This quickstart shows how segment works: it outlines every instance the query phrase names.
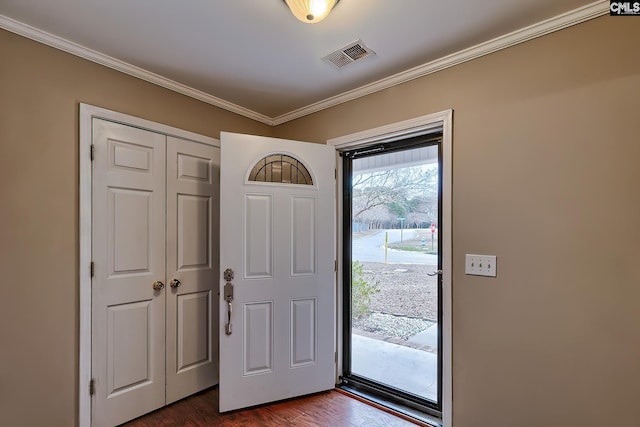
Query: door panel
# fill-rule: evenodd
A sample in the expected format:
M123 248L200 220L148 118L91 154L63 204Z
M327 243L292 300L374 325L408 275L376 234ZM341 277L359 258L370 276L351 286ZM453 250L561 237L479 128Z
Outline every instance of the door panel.
M272 277L273 263L273 243L272 239L273 231L273 210L272 195L266 194L245 194L244 236L245 242L244 260L243 264L245 277L250 278L265 278Z
M315 214L316 212L315 199L310 197L297 197L293 196L290 201L291 209L291 263L291 276L308 275L313 275L315 272L315 266L316 258L315 249L317 244L316 239L316 223Z
M211 198L207 196L202 196L177 194L177 254L178 260L177 262L178 270L210 268L211 262L211 245L209 227L210 229L209 219L211 215Z
M269 372L273 371L273 303L270 301L266 302L260 302L248 303L244 305L243 334L244 340L243 345L244 375L249 375Z
M211 330L210 323L212 318L211 309L212 291L205 291L196 293L177 295L177 370L178 374L182 373L187 370L209 363L211 348Z
M218 323L218 298L215 291L218 273L216 263L218 257L217 210L213 208L218 204L219 148L171 137L167 137L167 304L166 308L167 322L166 334L167 340L167 375L166 404L171 403L217 383L218 378L217 371L218 366L217 344L213 339ZM175 279L180 282L176 288L171 285Z
M93 403L93 425L115 425L164 405L165 369L164 350L165 346L164 319L165 292L153 290L154 281L165 281L165 136L96 119L93 120L95 153L93 180L93 257L95 269L93 287L92 316L92 368L96 393Z
M148 272L150 245L149 226L152 221L151 217L153 192L140 190L117 188L108 188L108 195L109 234L110 242L109 258L112 274L121 274L141 272Z
M291 332L290 336L291 348L291 352L290 359L292 368L312 364L316 361L317 333L316 298L291 300Z
M109 396L124 392L128 389L149 381L149 353L151 317L150 307L152 300L148 300L107 307L107 332L108 348L112 349L112 354L109 360L107 380Z
M221 223L221 268L235 270L230 336L224 333L224 327L229 315L226 302L222 301L220 344L220 408L222 412L334 388L335 368L335 274L334 270L335 250L335 150L328 146L245 135L221 133ZM249 178L270 181L274 178L282 182L257 182ZM227 281L221 280L222 291Z

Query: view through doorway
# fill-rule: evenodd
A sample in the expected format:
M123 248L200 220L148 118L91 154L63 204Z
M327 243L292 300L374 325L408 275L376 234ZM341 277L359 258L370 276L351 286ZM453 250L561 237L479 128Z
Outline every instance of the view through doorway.
M441 240L439 229L441 216L442 172L441 135L428 135L343 153L345 217L343 222L345 265L350 266L343 279L345 285L344 380L347 385L380 395L386 399L436 415L441 412L442 386L442 332L441 274L442 268Z

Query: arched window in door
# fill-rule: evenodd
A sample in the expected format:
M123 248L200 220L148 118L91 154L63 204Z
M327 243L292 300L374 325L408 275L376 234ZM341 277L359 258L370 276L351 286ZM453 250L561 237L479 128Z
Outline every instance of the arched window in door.
M257 162L252 169L249 175L249 181L257 182L276 183L307 185L313 185L313 180L311 174L303 163L297 159L287 154L276 153L267 156Z

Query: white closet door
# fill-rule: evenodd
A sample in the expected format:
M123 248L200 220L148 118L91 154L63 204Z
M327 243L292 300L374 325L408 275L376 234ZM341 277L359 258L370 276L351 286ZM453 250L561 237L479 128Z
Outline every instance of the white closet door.
M219 148L168 136L167 143L167 316L167 372L166 404L168 404L213 385L218 381L218 360L217 341L213 339L218 323L217 269L218 251L218 224Z
M92 404L92 426L113 426L163 406L165 402L165 290L159 288L165 277L165 135L158 134L101 120L93 119L95 154L93 165L93 203L92 210L94 275L92 293L92 373L95 383L95 393Z

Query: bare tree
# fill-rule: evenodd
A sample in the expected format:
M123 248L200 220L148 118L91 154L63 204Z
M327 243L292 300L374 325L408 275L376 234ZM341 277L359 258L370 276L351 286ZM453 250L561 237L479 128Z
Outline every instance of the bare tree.
M353 175L352 186L352 215L353 219L360 222L371 223L376 220L390 221L399 216L406 217L411 213L422 214L430 217L427 221L437 216L432 214L434 199L437 211L437 170L433 168L413 167L403 167L405 168L387 169Z

